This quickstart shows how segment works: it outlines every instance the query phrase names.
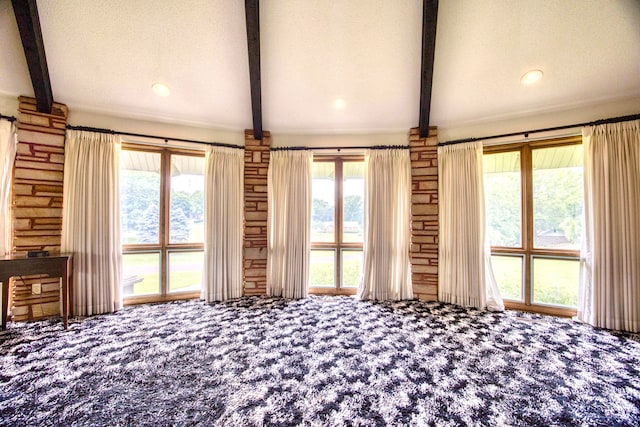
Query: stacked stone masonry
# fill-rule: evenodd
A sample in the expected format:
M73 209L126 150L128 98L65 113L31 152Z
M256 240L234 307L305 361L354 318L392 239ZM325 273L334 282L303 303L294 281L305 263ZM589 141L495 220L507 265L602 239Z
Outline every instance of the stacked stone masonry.
M67 106L54 103L51 114L37 113L35 99L20 96L19 101L18 134L18 144L15 162L13 188L13 253L23 254L30 250L47 250L53 253L60 250L62 222L64 150L65 130L67 115ZM11 310L12 320L28 320L60 314L59 279L40 275L33 275L13 279L13 291L11 295Z
M412 226L411 255L413 288L415 297L422 300L433 301L438 300L438 234L439 230L438 211L438 176L437 153L437 133L436 128L430 128L428 137L420 138L418 129L412 129L410 133L410 150L412 174Z
M266 295L267 246L267 183L270 154L270 136L269 132L263 132L263 140L254 140L252 130L246 130L245 135L244 191L244 207L245 221L243 250L244 284L244 295Z

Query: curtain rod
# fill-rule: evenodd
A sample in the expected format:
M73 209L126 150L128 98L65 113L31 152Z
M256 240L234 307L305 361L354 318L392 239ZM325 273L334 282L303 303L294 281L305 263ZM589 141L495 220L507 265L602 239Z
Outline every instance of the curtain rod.
M8 116L1 114L0 115L0 119L4 119L10 122L15 122L17 120L16 117L12 116Z
M553 127L548 128L517 132L503 134L483 137L475 138L469 138L454 140L438 143L438 146L442 146L493 139L522 135L526 138L533 133L539 133L580 127L616 123L640 119L640 114L631 115L611 118L576 124Z
M128 136L161 139L167 142L172 141L192 143L203 144L213 146L242 149L246 148L238 145L214 142L209 142L194 140L169 137L164 137L153 135L135 133L115 131L110 129L98 128L83 126L77 126L67 125L65 129L74 130L87 131L99 133L124 135Z
M373 146L358 146L326 147L306 147L302 146L288 147L280 147L270 148L270 151L301 151L330 150L334 150L338 151L345 150L354 150L352 149L360 150L369 149L374 150L397 149L409 149L409 146L397 145L392 145L388 146L384 145L377 145Z

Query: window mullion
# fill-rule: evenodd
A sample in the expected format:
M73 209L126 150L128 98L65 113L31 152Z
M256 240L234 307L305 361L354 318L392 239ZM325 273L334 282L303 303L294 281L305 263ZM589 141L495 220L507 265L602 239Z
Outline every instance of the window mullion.
M531 250L533 239L533 187L532 164L532 158L531 149L528 145L524 145L521 152L522 170L522 176L523 214L522 222L524 231L523 236L523 247L525 255L524 264L524 277L525 291L524 300L526 305L530 305L532 293L531 272Z
M162 150L161 166L161 199L160 227L161 259L161 270L160 274L161 282L161 294L164 298L168 293L168 258L169 230L170 206L171 158L171 154L166 150Z
M343 163L342 159L335 159L335 204L336 208L335 213L335 219L336 223L335 232L335 242L336 276L335 281L336 289L340 289L342 287L341 283L342 275L342 261L341 252L343 232Z

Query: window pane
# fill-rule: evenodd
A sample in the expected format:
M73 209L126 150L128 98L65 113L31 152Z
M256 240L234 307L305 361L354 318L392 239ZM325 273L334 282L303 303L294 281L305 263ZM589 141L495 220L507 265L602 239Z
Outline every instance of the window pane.
M538 149L532 150L533 174L534 241L534 246L540 248L579 250L582 230L583 195L582 152L582 145L570 145L565 146Z
M187 252L169 252L169 292L182 291L199 291L201 288L204 259L204 253L201 251Z
M522 278L523 258L520 256L511 256L491 255L491 261L492 267L501 295L504 299L518 301L523 301L522 286Z
M313 162L313 169L312 192L312 225L311 242L335 242L335 165L331 162Z
M159 244L160 182L160 154L122 149L121 156L120 192L121 198L121 220L122 240L123 244Z
M521 247L522 243L521 232L522 228L521 221L521 188L520 151L489 154L483 156L484 181L487 218L491 246Z
M341 286L344 288L357 288L361 278L362 270L363 254L362 250L342 250L342 258L341 262L342 272L342 279Z
M171 155L171 184L170 207L170 243L199 243L204 242L204 158L195 156Z
M310 287L335 287L335 250L311 250L310 265Z
M571 307L577 307L579 276L579 260L575 259L558 259L537 257L533 257L532 261L533 265L533 303L556 305Z
M160 252L148 253L123 254L123 271L122 275L123 279L123 296L134 296L160 293Z
M343 162L343 233L342 242L363 242L364 208L364 162Z

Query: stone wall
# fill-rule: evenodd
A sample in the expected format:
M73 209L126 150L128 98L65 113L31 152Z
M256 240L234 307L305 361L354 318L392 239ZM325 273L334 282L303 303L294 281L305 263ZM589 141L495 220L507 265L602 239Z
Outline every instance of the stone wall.
M410 133L410 150L412 173L412 234L411 255L413 288L415 297L422 300L434 301L438 300L438 234L439 230L438 211L438 175L437 152L437 131L435 127L429 129L429 136L425 138L420 138L418 129L412 129Z
M30 250L47 250L51 252L59 252L60 248L62 223L64 146L67 109L65 105L54 103L52 114L37 113L35 99L20 96L19 101L18 134L18 142L14 173L13 192L13 252L23 254ZM12 320L26 320L60 314L59 279L38 275L13 279L12 306Z
M270 153L270 132L263 132L263 140L254 140L252 130L246 130L245 135L244 193L244 207L245 221L243 250L244 284L244 295L266 295L267 242L267 181Z

